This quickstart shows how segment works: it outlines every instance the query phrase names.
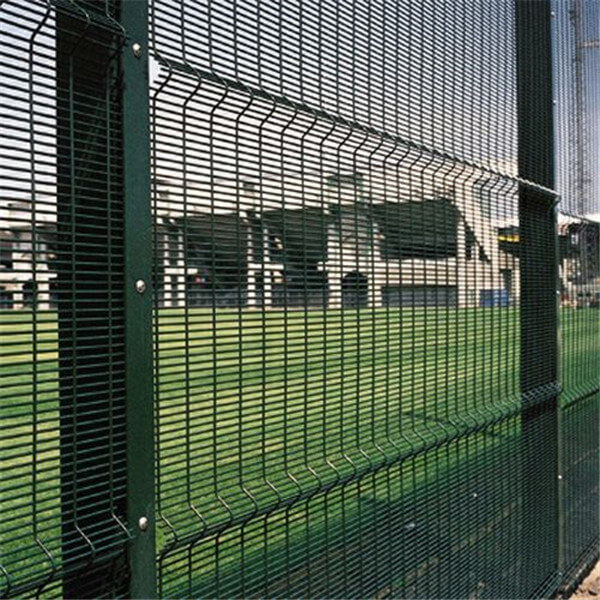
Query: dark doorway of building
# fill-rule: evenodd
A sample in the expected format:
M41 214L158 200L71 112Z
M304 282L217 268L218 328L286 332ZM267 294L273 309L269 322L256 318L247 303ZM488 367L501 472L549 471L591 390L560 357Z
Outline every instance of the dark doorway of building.
M23 293L23 306L27 308L35 308L37 305L37 300L36 296L37 292L37 284L31 280L24 283L22 287Z
M342 306L345 308L364 308L368 306L368 278L359 272L353 271L344 276L342 283Z
M501 269L500 272L502 277L504 289L512 296L513 278L513 274L512 269Z

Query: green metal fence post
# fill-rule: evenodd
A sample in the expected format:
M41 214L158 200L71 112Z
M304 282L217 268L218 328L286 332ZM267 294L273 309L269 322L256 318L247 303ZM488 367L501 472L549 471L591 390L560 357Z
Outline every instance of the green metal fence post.
M523 575L530 584L532 597L555 587L558 568L558 449L557 402L559 389L557 381L558 350L557 267L555 194L521 183L519 191L521 303L520 308L521 344L521 386L523 401L522 423L523 445ZM519 176L551 191L554 187L554 153L551 30L551 6L548 0L536 2L516 0L517 64L518 152Z
M128 500L128 523L135 530L129 553L131 573L130 594L132 598L156 598L155 536L154 509L154 465L152 339L152 295L151 284L152 228L150 205L150 160L149 109L148 4L146 0L122 0L122 23L127 33L127 41L122 60L124 81L123 118L125 212L125 317L126 361Z

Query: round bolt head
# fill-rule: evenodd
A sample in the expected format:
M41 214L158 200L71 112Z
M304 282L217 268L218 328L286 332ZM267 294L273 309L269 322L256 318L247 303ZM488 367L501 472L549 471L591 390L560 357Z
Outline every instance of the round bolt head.
M142 48L140 44L138 43L134 43L132 46L132 50L135 57L140 57L142 52Z
M135 282L135 287L136 291L140 294L142 294L146 291L146 286L145 282L141 279L140 279Z
M138 526L141 531L145 531L147 530L149 525L149 521L147 517L143 516L139 518L138 522Z

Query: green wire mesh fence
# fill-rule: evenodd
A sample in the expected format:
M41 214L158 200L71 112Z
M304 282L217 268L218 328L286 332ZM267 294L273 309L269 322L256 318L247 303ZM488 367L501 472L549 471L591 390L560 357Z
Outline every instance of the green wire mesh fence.
M555 66L557 114L556 123L557 159L557 188L561 194L558 223L560 292L561 296L560 368L563 390L560 401L561 433L560 441L561 479L561 515L562 539L559 568L564 579L564 589L567 594L578 578L598 556L598 533L600 529L600 516L597 509L600 502L600 461L598 452L600 413L600 316L600 222L600 185L597 166L600 155L598 144L600 81L597 74L600 63L600 6L594 2L575 2L555 5Z
M541 2L239 1L7 1L0 5L3 106L0 296L1 365L0 594L7 596L120 597L348 597L526 598L567 593L598 555L600 347L600 185L594 165L598 157L600 3L579 1Z
M2 264L0 268L2 356L2 440L0 447L2 470L0 486L2 589L6 595L29 596L42 591L50 595L76 595L69 589L92 595L95 588L105 588L109 595L117 592L119 578L112 575L127 568L124 551L128 537L124 519L126 465L123 309L123 225L120 123L119 55L125 37L114 10L95 10L87 4L6 2L0 10L2 21ZM64 573L78 573L88 571L74 588ZM105 565L92 574L87 567L100 558Z

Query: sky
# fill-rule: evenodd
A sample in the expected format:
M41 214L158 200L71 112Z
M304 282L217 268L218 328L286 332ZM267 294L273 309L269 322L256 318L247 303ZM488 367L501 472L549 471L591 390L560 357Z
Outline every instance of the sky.
M458 195L490 178L489 169L512 177L517 174L514 21L512 3L451 3L429 0L419 2L361 1L351 2L315 1L294 2L218 0L178 4L160 0L154 2L151 26L152 52L162 67L153 69L154 161L156 175L171 182L172 197L193 207L217 209L213 189L230 181L229 197L235 196L236 181L241 179L261 185L261 201L276 204L281 197L300 206L310 195L318 202L324 191L323 179L332 172L359 172L366 176L370 196L409 199L455 190ZM501 181L489 187L497 220L516 220L515 188L511 181ZM314 117L315 109L348 123L334 122L323 115ZM300 111L294 102L303 104L308 110Z
M573 3L560 0L553 3L554 17L554 56L556 167L556 186L561 198L559 206L564 212L592 216L600 222L600 3L596 0L577 0ZM583 110L584 119L578 119L576 94L580 92L580 105ZM580 13L580 27L576 28L574 8ZM576 151L576 143L581 143L584 151L581 156ZM581 79L577 82L577 60L579 60ZM580 46L580 54L576 55L575 48L577 42ZM578 177L585 181L578 185ZM579 30L579 41L574 37Z
M150 26L153 52L151 98L154 109L154 176L202 187L197 196L201 202L220 181L230 178L295 178L294 186L318 193L320 184L311 182L323 172L388 170L395 175L396 182L382 180L380 188L414 191L436 177L449 186L459 180L461 160L510 176L516 175L516 147L514 29L512 2L470 2L357 0L353 2L250 0L191 1L154 0ZM0 6L0 84L4 92L0 123L5 134L0 142L1 197L20 198L48 195L50 206L55 189L54 20L50 3L9 0ZM568 15L572 2L555 1L558 188L566 207L573 209L572 139L576 124L573 118L573 26ZM586 213L599 212L600 108L600 48L588 47L582 53L587 121L584 128L591 181L584 208ZM599 39L600 1L580 0L584 13L583 42ZM318 109L357 125L372 128L371 132L312 116L309 109ZM187 74L156 65L171 60L188 66ZM279 96L309 107L305 113L274 99ZM246 90L233 90L230 81L241 82ZM274 184L273 193L281 193L281 184ZM256 89L267 94L257 98Z
M216 0L209 3L183 2L183 9L170 1L153 2L152 49L158 59L181 61L201 75L208 72L272 93L377 129L449 155L491 167L514 166L516 152L515 79L514 42L514 22L511 3L444 3L432 0L416 3L375 0L368 2L293 2Z

